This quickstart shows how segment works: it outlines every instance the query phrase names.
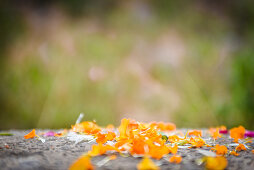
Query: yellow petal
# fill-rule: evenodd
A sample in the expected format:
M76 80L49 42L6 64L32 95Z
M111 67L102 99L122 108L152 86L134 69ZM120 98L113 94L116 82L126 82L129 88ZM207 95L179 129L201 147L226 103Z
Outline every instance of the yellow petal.
M144 157L141 162L137 165L137 169L140 170L159 170L160 168L156 165L155 165L153 161L147 157Z
M205 158L206 164L206 169L213 170L222 170L226 168L227 166L227 159L225 157L221 156L216 156L218 157L207 157Z
M124 137L127 136L127 128L129 123L129 119L124 118L124 119L121 120L121 126L120 124L118 131L119 129L120 137Z
M70 166L69 170L93 170L94 168L90 160L90 156L86 155L81 156L78 160L77 160Z

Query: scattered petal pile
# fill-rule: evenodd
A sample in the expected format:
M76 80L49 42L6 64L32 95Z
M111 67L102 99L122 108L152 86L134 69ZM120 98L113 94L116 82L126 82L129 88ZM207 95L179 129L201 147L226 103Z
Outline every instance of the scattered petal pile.
M76 124L72 126L70 130L65 130L60 133L51 132L44 133L44 136L49 136L62 137L67 136L68 139L77 142L75 143L84 142L94 143L89 151L83 155L75 162L70 167L71 170L82 169L92 169L96 166L100 167L109 161L113 161L118 156L122 156L143 157L141 161L137 164L137 169L141 170L146 169L160 169L159 164L157 164L151 159L160 160L166 160L172 164L180 164L182 160L181 154L178 153L178 149L203 148L201 149L196 149L205 156L198 163L203 165L208 169L225 169L227 166L227 156L239 156L240 152L248 150L247 143L253 142L248 137L248 141L247 141L245 132L248 132L247 137L253 136L251 131L246 131L242 125L229 130L224 126L208 129L210 130L193 130L185 131L177 130L175 125L172 123L156 122L144 123L129 119L123 118L120 125L117 129L113 125L109 125L105 128L98 126L95 121L86 121L82 122L79 120ZM221 138L228 138L228 132L232 141L231 145L219 145L208 139L218 140ZM94 156L105 155L109 155L96 165L92 165L91 160ZM33 131L24 136L27 139L36 137L41 138ZM203 136L209 135L209 139Z

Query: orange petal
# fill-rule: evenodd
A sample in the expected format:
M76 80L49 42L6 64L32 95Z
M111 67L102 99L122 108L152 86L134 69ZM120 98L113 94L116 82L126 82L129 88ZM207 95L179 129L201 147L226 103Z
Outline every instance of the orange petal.
M113 132L108 132L107 136L106 136L108 141L109 139L110 141L114 140L114 139L116 136L117 135Z
M181 163L182 159L182 157L178 155L173 155L175 156L170 157L169 162L173 163L177 163L177 164Z
M243 126L239 126L239 127L232 128L230 131L230 135L232 139L233 137L234 141L234 142L238 142L238 139L243 139L244 137L245 132L245 128Z
M143 139L139 138L137 139L136 137L133 141L133 144L131 149L131 153L134 154L134 153L137 154L144 154L145 152L145 146L146 144Z
M240 154L235 151L231 151L230 154L236 156L240 156L238 155Z
M92 148L88 153L89 156L93 156L102 155L106 153L108 151L116 150L115 147L114 147L110 145L104 145L100 143L97 145L92 145Z
M216 154L221 155L225 155L226 154L228 150L226 146L222 145L215 144L217 145L215 147L210 150L212 150L216 151Z
M115 126L114 128L114 125L110 124L108 125L107 125L106 129L110 131L114 130Z
M243 144L239 144L236 148L237 151L246 150L247 150L245 146Z
M178 147L177 145L172 146L174 147L169 147L170 153L175 154L177 153Z
M160 160L158 159L160 159L165 155L169 153L170 151L168 147L166 147L166 145L159 146L155 145L150 145L149 148L149 154L152 158Z
M34 138L36 136L35 129L34 129L26 135L24 137L25 139Z
M108 158L111 160L114 160L118 157L116 155L112 155Z
M107 152L106 151L106 150L100 142L98 145L92 145L92 147L91 151L88 152L89 157L90 156L94 156L101 155Z
M210 127L209 132L213 138L214 139L216 139L221 138L221 134L219 132L219 128L211 128Z
M106 134L104 134L98 133L97 136L96 142L98 143L102 143L103 144L107 142Z
M202 138L198 137L194 137L196 138L190 138L190 142L193 146L194 147L202 147L205 143L205 142Z
M199 137L202 136L202 131L198 130L192 130L194 131L189 131L188 134L190 137L191 135Z

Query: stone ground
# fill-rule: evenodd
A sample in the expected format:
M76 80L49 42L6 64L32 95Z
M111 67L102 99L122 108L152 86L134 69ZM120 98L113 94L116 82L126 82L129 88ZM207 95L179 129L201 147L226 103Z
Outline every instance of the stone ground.
M24 135L31 131L29 130L23 131L12 130L8 131L3 132L13 133L15 136L0 136L0 169L3 170L7 169L16 170L25 170L34 169L43 170L47 169L58 170L63 170L68 169L72 162L85 152L88 151L93 143L88 144L84 142L76 145L65 137L45 137L46 141L45 143L35 139L24 139ZM204 169L204 165L197 165L195 160L204 156L198 152L197 149L179 149L178 154L183 157L181 164L172 164L165 160L160 161L161 164L160 169L182 169L195 170ZM254 143L248 144L251 148L247 151L240 152L240 156L237 157L230 155L227 157L228 163L227 169L234 170L242 169L247 170L254 170L254 155L251 151L254 147ZM141 159L142 158L126 157L122 157L118 155L117 159L108 162L101 167L96 167L96 169L124 169L128 170L132 169L136 169L136 166ZM93 164L95 165L106 156L99 156L92 159ZM230 139L220 139L215 143L225 144L230 143ZM154 160L155 164L159 161Z

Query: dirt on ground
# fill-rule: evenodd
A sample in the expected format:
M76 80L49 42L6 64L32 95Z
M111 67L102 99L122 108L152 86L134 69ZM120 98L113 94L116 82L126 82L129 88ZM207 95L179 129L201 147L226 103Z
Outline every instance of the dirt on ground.
M13 136L0 136L0 169L3 170L9 169L14 170L27 170L32 169L43 170L47 169L56 170L64 170L69 168L73 161L74 161L80 156L91 149L91 145L96 143L81 142L76 145L74 141L70 141L65 137L44 137L47 141L44 143L37 139L24 139L24 135L31 131L29 130L12 130L8 131L3 131L14 134ZM171 164L167 159L157 160L153 160L156 164L160 164L160 169L180 169L195 170L204 169L204 165L198 165L196 161L204 156L194 148L179 148L178 153L183 158L181 164ZM109 161L100 167L96 166L102 160L107 156L100 156L92 158L92 162L96 167L96 169L110 169L114 170L119 169L125 169L127 170L136 169L137 164L141 161L142 158L135 158L131 156L126 157L120 156L118 153L117 159ZM254 155L251 151L254 147L254 143L248 143L249 149L246 151L241 151L238 157L231 155L227 156L228 164L227 169L238 170L238 169L247 170L254 170ZM226 138L221 138L216 141L216 143L223 144L228 144L233 142L230 139ZM234 147L229 146L228 149L233 150ZM206 146L203 150L210 150ZM43 130L44 132L49 130Z

